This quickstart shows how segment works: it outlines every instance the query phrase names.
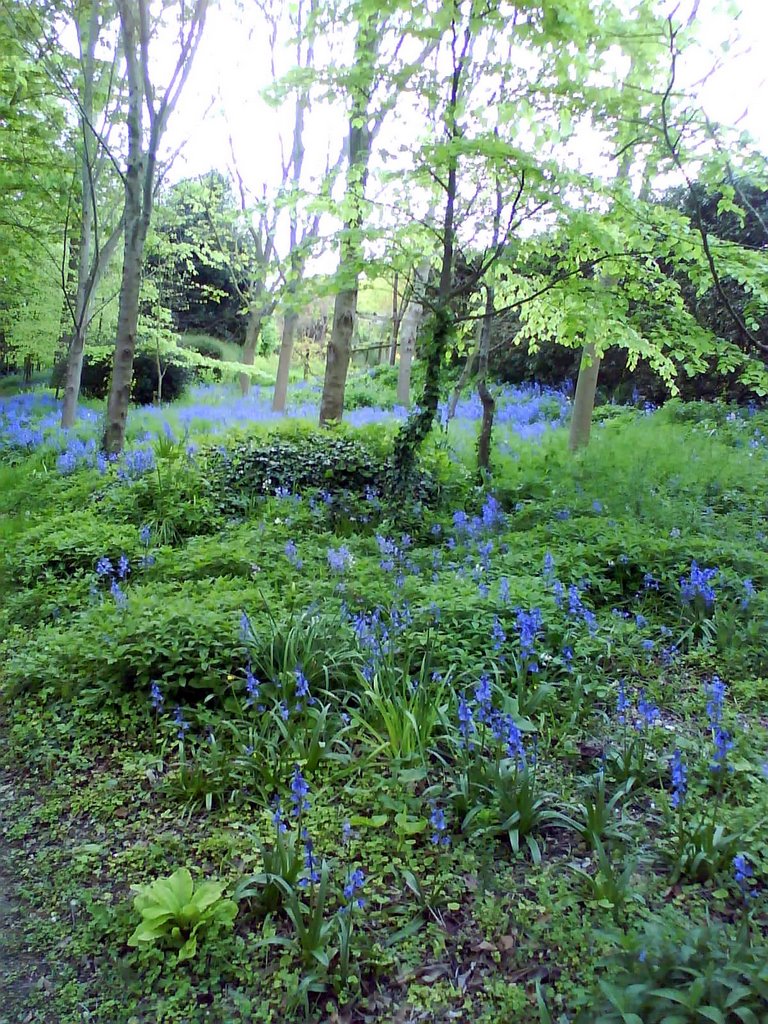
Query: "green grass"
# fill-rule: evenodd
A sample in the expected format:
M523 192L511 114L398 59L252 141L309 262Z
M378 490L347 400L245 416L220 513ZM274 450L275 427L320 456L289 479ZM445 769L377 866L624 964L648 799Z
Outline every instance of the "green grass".
M212 458L189 462L169 448L157 474L129 486L90 470L59 477L41 456L0 470L1 763L15 800L4 808L2 871L38 976L53 979L26 997L33 1020L108 1024L330 1020L581 1022L767 1020L766 942L768 657L764 642L768 601L766 446L749 446L765 417L735 422L722 409L673 405L652 416L622 413L597 426L589 450L572 457L562 431L532 445L500 433L491 486L501 512L475 483L472 438L456 430L433 437L423 459L437 484L421 504L398 507L367 498L352 471L349 491L286 498L226 491ZM203 926L193 958L177 960L187 920L172 913L155 944L127 945L140 920L130 891L184 867L238 901L236 923ZM720 772L707 707L716 675L725 685L720 724L731 737ZM694 563L713 571L714 601L682 597ZM123 555L132 566L116 597L95 563ZM676 811L671 768L676 748L687 767L687 793ZM291 427L300 462L319 458L312 430ZM376 426L359 433L375 464L390 435ZM305 867L304 827L312 839L318 879L299 885ZM741 854L753 875L742 889L733 868ZM308 784L307 808L296 794L296 765ZM344 895L354 869L364 872L363 889ZM537 609L541 624L525 639L525 614ZM474 731L467 736L465 700L474 710ZM238 432L267 441L270 427ZM275 829L275 796L288 831ZM150 521L154 532L145 545L139 529ZM152 707L153 682L164 703Z

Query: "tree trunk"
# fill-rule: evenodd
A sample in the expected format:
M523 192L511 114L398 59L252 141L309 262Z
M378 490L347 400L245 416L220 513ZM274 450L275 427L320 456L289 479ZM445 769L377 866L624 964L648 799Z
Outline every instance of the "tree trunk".
M478 469L482 472L489 471L492 431L495 409L495 401L487 386L488 364L492 324L494 313L494 289L489 286L486 292L486 306L481 328L478 352L478 380L477 387L483 410L481 428L478 440L478 452L477 457Z
M570 428L569 441L569 448L574 451L581 447L587 447L590 437L591 427L600 362L600 358L596 353L594 344L590 343L584 346L574 399Z
M159 146L171 112L175 106L188 75L200 40L209 0L197 0L189 17L170 82L164 94L158 95L150 80L149 46L152 29L148 0L117 0L122 48L126 63L128 98L126 122L128 141L126 170L124 176L125 201L123 223L125 233L124 254L111 387L107 407L106 424L102 444L105 452L119 454L124 446L138 324L140 289L145 243L152 216ZM146 107L150 126L145 150L144 145L143 113Z
M396 270L394 274L392 305L392 318L391 339L389 357L389 365L395 366L398 346L398 338L401 325L398 296L399 275Z
M129 168L126 178L126 230L121 288L120 293L116 345L113 360L112 380L108 403L103 446L106 452L116 454L123 450L133 373L133 361L137 338L139 303L145 232L143 228L138 198L129 200L129 195L135 187L138 194L139 183L130 178L133 169Z
M583 348L576 388L569 437L569 447L572 452L589 444L601 358L597 353L593 343L587 343ZM631 146L624 150L615 181L620 182L628 181L631 170L633 151ZM606 277L602 281L606 288L613 287L616 282L614 278ZM637 59L633 56L627 82L632 74Z
M99 5L93 2L89 24L87 45L83 52L81 23L77 22L81 54L83 58L83 92L80 124L82 135L82 158L80 163L81 215L77 263L77 288L75 302L73 332L68 351L61 420L61 428L68 429L74 425L80 388L89 307L94 283L91 278L91 253L96 214L94 201L93 152L96 148L96 140L92 131L94 105L93 94L95 67L95 51L99 29Z
M400 358L398 370L397 403L407 408L410 404L410 389L412 366L416 345L416 340L423 321L423 296L429 274L430 265L428 261L423 261L416 270L411 297L401 319L400 333Z
M263 323L263 317L260 311L252 308L249 314L244 345L240 362L247 366L253 366ZM242 396L247 396L250 386L250 375L244 372L239 374L239 385Z
M371 82L366 83L362 69L367 69L380 42L377 32L378 18L373 16L359 22L355 43L354 63L359 79L350 90L352 101L347 134L348 160L345 202L349 209L340 246L340 289L335 297L333 325L328 347L319 421L321 425L341 420L343 414L345 385L350 359L357 309L360 269L363 257L363 248L360 235L364 220L364 202L372 140L369 124L372 118L369 108L373 88Z
M345 385L351 354L351 342L354 330L358 295L357 280L355 286L338 292L335 299L333 325L328 347L324 382L319 419L320 425L341 420L343 414Z
M450 421L455 417L458 404L461 394L472 376L474 365L480 349L484 320L480 322L476 334L476 338L473 347L468 354L464 367L450 398L447 411L447 420Z
M289 311L284 317L280 351L272 407L273 411L281 412L285 410L291 362L296 330L298 323L298 314Z

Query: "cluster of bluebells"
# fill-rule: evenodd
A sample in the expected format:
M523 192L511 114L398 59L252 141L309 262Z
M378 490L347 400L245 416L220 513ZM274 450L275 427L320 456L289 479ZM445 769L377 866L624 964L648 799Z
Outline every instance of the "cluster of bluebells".
M345 545L341 545L338 549L328 548L327 553L327 559L329 567L335 573L342 574L349 568L352 563L352 556L350 551Z
M349 875L343 890L344 897L347 901L348 907L353 905L359 908L363 908L365 904L365 900L360 894L365 882L365 876L363 870L358 868L353 870Z
M734 872L734 880L745 898L753 898L757 896L757 889L753 886L754 873L751 866L742 854L738 854L733 859L732 864Z
M97 468L102 475L106 472L109 461L116 461L116 456L109 457L97 449L96 441L93 437L85 441L75 436L71 436L66 438L66 446L57 459L57 469L61 475L70 475L80 468Z
M394 650L394 639L406 632L414 619L408 602L403 601L400 605L394 605L386 611L378 606L370 612L360 611L351 616L346 606L342 608L342 616L351 625L361 650L367 656L362 672L364 678L370 683L380 661Z
M284 552L286 557L292 566L298 570L303 569L303 562L299 555L297 546L293 540L289 539L284 546Z
M671 804L676 809L681 808L684 802L687 791L687 766L683 760L681 750L677 747L673 754L671 771L672 789Z
M155 458L153 450L148 447L138 447L131 449L126 449L117 462L117 478L124 482L130 482L138 479L155 469Z
M532 673L538 672L538 666L535 653L535 643L543 624L543 618L540 609L536 608L529 611L517 608L516 615L516 625L520 646L521 658L526 664L528 671Z
M575 584L571 584L566 588L558 578L556 573L554 559L551 553L547 552L544 557L543 576L553 595L557 608L566 608L569 617L583 621L592 635L596 633L598 624L594 612L585 605L583 599L583 588Z
M732 771L732 766L727 765L728 755L734 746L729 732L722 727L722 720L726 689L725 685L716 675L706 686L707 700L706 710L714 747L712 761L710 767L714 773L722 773L726 767Z
M631 725L639 732L657 725L660 721L660 712L658 706L647 699L644 688L640 688L637 692L637 704L633 705L632 696L627 691L625 684L622 679L619 684L616 706L617 720L622 726Z
M694 604L698 599L706 610L712 609L716 599L716 593L713 582L719 574L719 570L715 568L702 568L693 559L688 576L680 578L681 597L686 604Z
M164 706L164 696L161 688L158 682L154 681L150 685L150 700L152 707L156 714L161 714Z
M410 557L409 550L412 545L412 538L407 534L402 534L399 543L392 539L381 534L376 534L376 540L380 556L379 566L384 572L393 574L395 586L399 588L403 586L407 574L418 574L418 568Z
M457 718L462 747L469 751L474 751L477 745L475 741L479 736L483 747L491 740L504 749L506 756L515 760L519 767L525 767L526 755L521 732L512 715L504 713L494 707L490 678L484 673L475 687L470 700L465 693L458 696Z
M173 720L174 723L177 728L177 736L179 740L183 742L186 734L190 727L190 723L184 718L183 712L180 706L177 706L174 711Z

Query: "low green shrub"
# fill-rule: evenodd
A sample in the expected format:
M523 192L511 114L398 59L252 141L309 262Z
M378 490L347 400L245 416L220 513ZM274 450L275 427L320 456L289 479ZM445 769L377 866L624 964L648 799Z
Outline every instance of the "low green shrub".
M684 931L657 927L640 936L632 935L621 940L622 949L617 958L619 970L612 978L601 982L601 1001L578 1016L579 1024L676 1024L748 1022L760 1024L768 1019L768 950L764 940L750 936L746 929L735 937L724 925L713 924Z

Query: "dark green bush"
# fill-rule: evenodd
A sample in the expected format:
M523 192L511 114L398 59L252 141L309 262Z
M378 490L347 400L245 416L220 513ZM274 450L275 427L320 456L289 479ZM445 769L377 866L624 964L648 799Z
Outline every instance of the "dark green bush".
M683 1024L710 1021L732 1024L739 1022L765 1023L768 1019L768 950L764 940L743 933L734 938L721 924L670 933L668 929L657 928L640 937L630 937L623 940L623 950L618 958L619 972L612 980L601 982L602 999L598 1006L591 1007L578 1018L580 1024Z
M150 404L156 399L158 379L157 366L155 356L148 353L140 353L135 356L133 370L132 398L137 404L144 405ZM110 389L112 361L109 357L93 358L86 356L83 363L80 392L85 398L105 399ZM162 400L170 402L179 398L192 378L191 368L172 362L163 362ZM51 386L57 389L63 387L66 371L66 362L60 362L54 368L51 379Z
M98 560L103 557L109 558L114 564L122 554L133 560L140 552L141 545L137 530L131 526L107 521L88 509L57 516L28 530L19 537L8 542L3 553L2 575L16 585L33 586L47 576L62 579L85 573L93 573Z
M243 666L244 650L239 634L240 610L247 604L258 607L258 594L245 586L232 590L231 581L207 580L201 583L133 588L127 585L128 606L119 606L107 593L65 623L40 627L35 642L11 652L5 666L5 682L12 693L49 687L68 697L86 688L95 687L110 692L135 691L148 693L151 682L158 681L172 700L188 689L223 695L229 683L228 677L236 675ZM251 620L257 630L266 623L252 614Z
M210 447L199 452L199 459L204 466L203 475L208 482L208 487L226 498L272 494L282 487L294 492L315 488L334 492L347 490L362 493L369 487L378 488L382 482L383 464L379 456L363 443L338 434L317 432L312 434L266 439L248 439L226 446Z

